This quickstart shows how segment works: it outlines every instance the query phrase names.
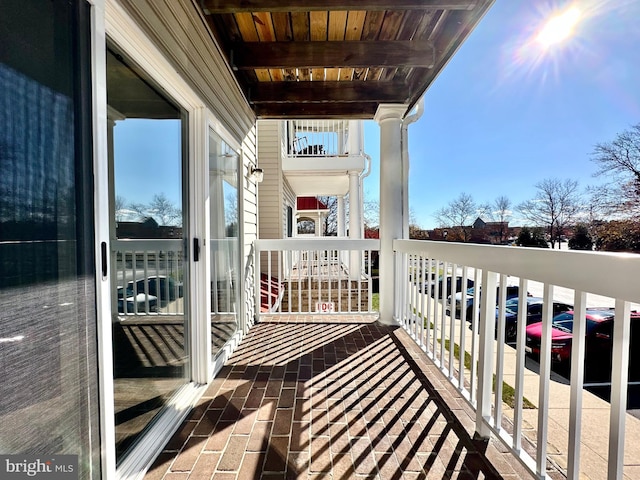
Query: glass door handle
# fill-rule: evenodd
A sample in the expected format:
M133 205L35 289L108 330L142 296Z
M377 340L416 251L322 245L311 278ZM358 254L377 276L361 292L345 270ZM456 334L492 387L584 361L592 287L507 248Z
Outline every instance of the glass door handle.
M200 253L200 247L199 240L196 236L193 240L193 242L194 262L198 262L199 261Z

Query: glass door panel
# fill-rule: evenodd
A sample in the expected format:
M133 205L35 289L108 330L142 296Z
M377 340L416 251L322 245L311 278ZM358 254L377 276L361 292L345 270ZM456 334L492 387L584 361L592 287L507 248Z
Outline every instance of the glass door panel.
M238 329L239 284L240 272L239 247L240 243L238 210L239 202L238 186L239 182L239 155L230 148L215 132L211 131L209 139L209 171L211 278L211 305L212 353L214 357Z
M0 450L0 454L34 455L46 461L57 455L78 455L77 479L100 478L98 409L95 272L91 132L91 61L88 50L90 37L90 6L85 1L25 0L18 2L0 2Z
M118 461L122 458L181 386L188 382L189 347L186 341L188 324L185 309L185 284L187 264L184 248L184 229L187 208L183 200L185 118L183 112L147 80L141 72L124 60L121 55L109 50L107 54L107 76L109 116L109 150L111 177L111 239L112 297L116 446Z

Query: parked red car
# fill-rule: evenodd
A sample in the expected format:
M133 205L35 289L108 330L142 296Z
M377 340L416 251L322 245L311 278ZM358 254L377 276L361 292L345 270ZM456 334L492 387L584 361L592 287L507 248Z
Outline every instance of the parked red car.
M612 350L613 324L615 313L614 309L606 309L586 309L586 323L585 364L587 368L585 372L585 377L607 381L610 377ZM567 311L554 317L552 321L551 359L557 365L567 370L570 363L571 353L574 311ZM526 327L526 343L525 350L528 355L539 357L542 331L542 322L537 322ZM636 378L638 371L635 359L639 347L633 348L634 338L640 334L640 318L640 312L632 311L631 316L631 339L630 378Z

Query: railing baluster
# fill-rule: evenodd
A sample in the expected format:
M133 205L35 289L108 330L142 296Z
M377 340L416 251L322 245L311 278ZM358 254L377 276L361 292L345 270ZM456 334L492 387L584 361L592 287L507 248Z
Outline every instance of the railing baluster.
M440 261L434 258L436 271L435 272L435 280L433 284L433 319L431 322L433 325L433 357L436 362L436 365L439 365L437 357L438 351L438 297L440 294L440 277L439 279L440 271Z
M425 308L425 302L426 290L425 281L426 265L425 260L426 260L424 255L420 255L421 269L421 276L420 280L419 291L421 292L420 299L421 306L419 319L420 323L420 340L419 344L423 349L425 346L424 329L424 325L426 317Z
M426 325L426 337L425 342L426 348L428 353L433 354L431 350L431 337L432 333L431 320L433 318L432 314L432 310L433 304L432 299L431 290L433 286L432 281L432 258L428 256L427 263L427 279L425 291L427 305L426 310L423 321Z
M524 382L526 331L528 310L527 303L528 280L521 278L519 284L519 293L517 321L517 331L515 385L514 429L513 440L513 446L516 451L520 451L522 447L523 404Z
M441 295L437 298L440 306L440 354L441 368L445 369L445 352L446 330L446 309L444 304L447 296L447 280L449 263L445 261L443 264L443 270L441 278Z
M413 325L413 338L418 339L418 304L419 300L418 293L418 273L420 269L420 260L418 255L413 255L413 258L411 262L413 273L413 282L411 286L411 294L412 298L411 305L411 321Z
M273 276L272 273L272 259L273 251L268 249L267 256L267 283L268 287L267 294L269 310L269 313L273 313L272 305L271 300L271 284Z
M584 377L585 340L586 328L586 293L579 291L574 291L574 309L572 343L571 359L570 390L569 431L567 469L567 478L571 480L578 480L580 468L581 424Z
M537 442L536 473L541 476L546 472L546 459L548 427L549 396L550 384L551 358L551 347L553 300L553 296L554 289L553 285L545 284L544 288L542 318L543 323L541 340L540 353L539 391L538 412L538 429Z
M505 332L505 316L507 285L507 274L500 275L499 288L498 311L497 334L497 352L495 388L494 411L494 426L498 431L501 429L502 417L502 398L504 370ZM495 316L495 307L493 313Z
M126 285L127 287L126 272L126 264L127 250L123 249L122 254L123 261L122 262L122 285L123 299L122 297L123 305L123 313L125 316L128 312L127 301L127 290Z
M628 382L629 351L630 333L630 303L621 299L615 299L615 314L612 344L613 349L611 383L611 407L609 437L608 472L607 476L608 480L619 480L623 478L624 463L625 429Z
M313 312L312 307L312 283L311 281L313 277L313 267L312 250L307 250L307 282L308 298L307 302L308 312L311 313Z
M466 340L466 321L461 314L459 319L460 327L459 354L459 365L458 386L460 390L463 390L465 386L465 368ZM461 305L466 304L468 277L468 271L466 266L462 266L461 300ZM456 318L456 302L455 295L452 295L452 299L450 305L452 321Z
M450 325L449 342L449 378L452 379L454 378L454 356L455 334L455 313L450 311L449 318ZM454 299L456 294L457 278L457 265L454 263L452 263L451 290L451 298ZM446 310L446 299L443 295L443 310Z
M149 314L149 274L148 257L149 253L147 249L143 253L143 262L144 294L145 298L144 302L145 308L145 313ZM135 301L137 305L137 298Z
M357 274L357 289L358 287L357 294L358 301L357 306L357 312L362 312L362 271L358 271ZM362 258L360 258L358 264L362 269ZM361 253L359 251L355 254L361 257Z
M343 268L343 261L345 253L343 250L338 250L338 260L337 258L338 264L338 311L342 313L342 290Z
M284 278L283 277L283 270L284 272L283 265L283 254L282 250L278 250L278 269L277 267L278 273L278 289L280 289L281 283L280 279ZM282 303L281 300L278 304L277 312L282 313ZM280 299L280 293L278 290L278 296ZM226 304L229 305L229 303Z
M301 270L303 266L303 256L304 254L302 250L298 251L297 274L297 282L298 286L297 290L298 302L298 312L302 312L302 293L301 274Z
M155 271L156 278L160 278L160 264L162 255L162 251L158 251L156 254ZM159 315L160 313L160 285L157 285L156 292L156 308L155 315Z
M476 431L483 437L489 437L491 432L489 428L491 415L491 397L493 378L493 355L495 324L495 313L497 278L497 273L482 270L482 290L480 314L480 348L479 353L478 392L476 418Z
M473 300L471 304L471 327L472 333L471 338L472 342L471 349L471 361L470 384L470 400L472 404L476 402L478 393L478 387L477 366L479 342L478 333L478 304L481 281L482 270L476 268L474 278L474 291ZM464 314L465 322L467 317L467 303L461 305L461 318Z

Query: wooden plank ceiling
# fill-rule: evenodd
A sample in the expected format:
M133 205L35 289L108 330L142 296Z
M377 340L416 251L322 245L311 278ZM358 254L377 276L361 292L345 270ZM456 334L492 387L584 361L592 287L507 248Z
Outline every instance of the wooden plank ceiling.
M495 0L201 0L202 11L213 33L248 100L259 118L372 118L381 102L407 104L409 111L416 103Z

